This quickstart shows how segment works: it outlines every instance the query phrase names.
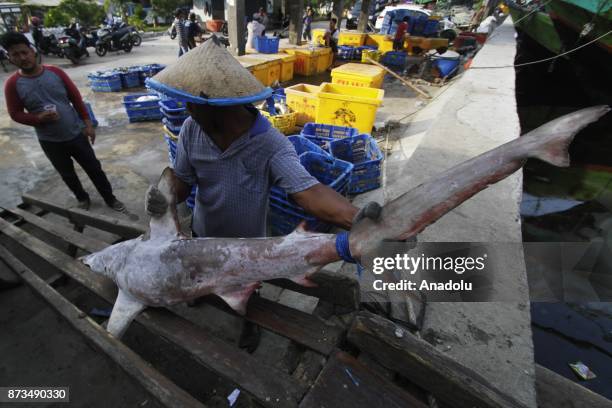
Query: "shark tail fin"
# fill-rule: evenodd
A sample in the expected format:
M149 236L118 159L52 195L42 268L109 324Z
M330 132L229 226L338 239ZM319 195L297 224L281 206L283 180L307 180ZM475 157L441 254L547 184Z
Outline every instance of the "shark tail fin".
M120 289L111 314L107 327L108 332L118 339L122 337L132 321L146 306L125 292Z
M568 149L574 137L578 132L591 123L596 121L610 110L610 107L606 105L601 105L580 110L564 116L550 122L534 130L523 137L532 138L537 147L529 155L556 166L561 167L566 167L570 165L570 161Z

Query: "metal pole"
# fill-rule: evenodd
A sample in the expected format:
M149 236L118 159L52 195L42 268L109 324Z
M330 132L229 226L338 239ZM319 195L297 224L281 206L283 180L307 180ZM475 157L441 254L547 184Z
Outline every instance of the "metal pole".
M244 55L246 42L245 38L246 34L245 17L245 0L226 0L226 11L228 23L228 30L230 46L230 52L235 55Z

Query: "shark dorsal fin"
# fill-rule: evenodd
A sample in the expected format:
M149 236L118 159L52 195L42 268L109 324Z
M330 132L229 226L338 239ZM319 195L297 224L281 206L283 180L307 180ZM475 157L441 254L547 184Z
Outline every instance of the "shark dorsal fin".
M174 178L176 177L172 169L166 166L158 182L156 194L161 194L164 198L167 204L166 212L161 217L152 217L150 221L150 238L163 237L175 237L180 236L180 224L178 218L176 206L176 195Z

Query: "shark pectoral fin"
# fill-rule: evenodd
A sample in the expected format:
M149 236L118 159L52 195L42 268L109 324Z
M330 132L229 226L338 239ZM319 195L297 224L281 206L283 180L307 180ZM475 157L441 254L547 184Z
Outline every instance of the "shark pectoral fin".
M111 314L107 327L108 332L118 339L123 335L131 322L146 306L127 293L120 289Z
M298 276L290 278L290 280L302 286L307 287L318 287L317 283L316 283L311 280L305 275L301 276Z
M244 315L246 312L246 306L250 297L253 292L261 286L260 282L254 282L254 283L241 287L237 287L225 288L219 291L215 291L214 293L221 298L234 310L241 315Z

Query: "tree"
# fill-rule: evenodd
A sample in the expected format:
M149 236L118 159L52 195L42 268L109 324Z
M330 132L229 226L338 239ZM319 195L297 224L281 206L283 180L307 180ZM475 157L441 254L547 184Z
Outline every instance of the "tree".
M175 9L181 6L184 2L177 0L151 0L151 6L155 17L161 17L167 20L169 19L171 20L174 14Z
M63 26L68 25L73 18L77 20L82 26L95 26L99 24L104 17L104 12L103 8L91 0L62 0L58 6L49 10L45 18L45 26Z

